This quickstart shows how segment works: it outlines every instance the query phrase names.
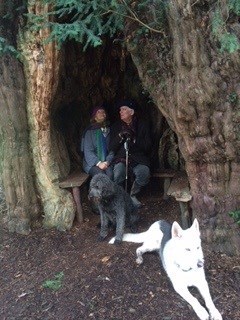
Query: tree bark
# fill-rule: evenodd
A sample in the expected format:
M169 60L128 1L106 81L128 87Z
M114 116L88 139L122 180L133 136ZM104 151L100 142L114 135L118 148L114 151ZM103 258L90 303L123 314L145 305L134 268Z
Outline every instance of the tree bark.
M1 157L1 164L2 170L1 174L7 207L7 219L10 232L16 232L27 235L30 231L31 225L39 216L40 210L38 199L38 194L35 187L35 183L32 158L29 146L28 129L26 109L26 102L25 98L26 90L22 64L12 56L6 55L0 57L0 99L1 103L0 122L0 126L1 148L2 152ZM10 24L0 29L0 36L4 37L9 40L9 44L13 43L12 35L16 30L14 24ZM6 6L2 3L0 7L0 16L6 15Z
M54 105L54 99L58 83L61 58L61 51L57 49L57 45L53 42L44 46L43 42L49 35L49 30L45 29L37 32L27 30L20 45L25 58L24 66L27 89L27 107L29 126L30 144L33 156L33 160L36 178L37 187L39 192L44 214L43 225L49 228L56 227L60 230L70 230L75 216L76 207L71 194L68 191L60 189L58 185L59 178L67 175L70 169L70 165L67 151L62 138L53 125L51 119L51 111ZM29 7L29 12L38 14L48 12L48 6L41 5L41 1Z
M136 45L132 40L135 36L133 24L128 25L128 46L141 78L144 85L178 137L179 147L184 158L193 198L191 205L195 216L199 218L205 237L214 248L233 253L240 254L240 241L239 228L229 216L229 212L240 208L240 140L239 116L240 108L240 89L239 82L240 62L239 51L233 54L220 53L217 46L210 33L209 20L211 15L210 8L206 3L201 6L186 0L169 1L167 14L168 24L166 31L168 37L151 34L151 36L139 39L141 46ZM232 93L236 93L239 98L234 102L229 99ZM155 71L150 74L149 70Z

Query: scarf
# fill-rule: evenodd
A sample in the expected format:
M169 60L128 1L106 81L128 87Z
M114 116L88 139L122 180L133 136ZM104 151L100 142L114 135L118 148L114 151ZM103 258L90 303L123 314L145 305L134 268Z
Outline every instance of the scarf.
M106 160L107 152L107 147L106 138L108 134L109 130L109 128L101 128L96 130L96 136L97 154L99 161L103 161L102 162Z

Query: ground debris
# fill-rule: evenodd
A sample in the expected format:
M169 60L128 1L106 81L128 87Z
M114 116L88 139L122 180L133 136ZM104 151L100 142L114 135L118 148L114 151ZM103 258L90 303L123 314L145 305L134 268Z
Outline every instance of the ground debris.
M111 231L107 240L103 242L97 242L99 217L91 212L87 200L84 204L85 222L81 225L77 224L68 232L51 231L40 228L33 230L31 234L26 237L10 233L3 229L2 235L0 281L1 285L0 294L0 319L13 320L20 320L24 319L33 320L83 320L87 319L100 320L147 320L151 319L174 320L197 320L196 316L191 308L174 291L162 267L157 254L151 253L145 255L143 266L137 266L135 260L135 252L137 244L124 243L120 246L109 245L108 241L115 233ZM205 251L206 273L212 295L216 305L226 320L240 319L239 291L240 285L240 259ZM140 212L139 232L145 230L156 220L165 219L169 221L180 220L180 210L177 202L173 200L162 201L161 195L157 197L149 195L143 199L145 205ZM50 290L42 285L46 280L53 281L47 283L52 285L57 282L56 290ZM60 279L55 276L65 274Z

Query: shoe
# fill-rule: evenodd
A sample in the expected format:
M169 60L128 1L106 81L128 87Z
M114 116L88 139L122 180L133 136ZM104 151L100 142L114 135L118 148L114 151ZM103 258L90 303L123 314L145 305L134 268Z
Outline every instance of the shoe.
M137 181L134 181L134 182L131 189L130 194L130 196L134 205L136 208L140 208L142 205L140 201L136 198L136 194L138 194L140 192L141 188L142 187L135 182Z
M132 201L135 207L138 208L142 207L142 203L137 199L135 195L134 195L132 196L131 197Z

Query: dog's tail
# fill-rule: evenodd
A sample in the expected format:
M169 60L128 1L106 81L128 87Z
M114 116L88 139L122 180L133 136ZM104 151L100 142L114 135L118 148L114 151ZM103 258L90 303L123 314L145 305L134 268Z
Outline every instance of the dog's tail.
M145 240L147 231L140 233L127 233L123 235L122 241L136 243L143 243ZM115 238L114 236L109 242L109 244L114 244Z

